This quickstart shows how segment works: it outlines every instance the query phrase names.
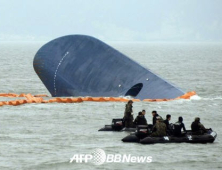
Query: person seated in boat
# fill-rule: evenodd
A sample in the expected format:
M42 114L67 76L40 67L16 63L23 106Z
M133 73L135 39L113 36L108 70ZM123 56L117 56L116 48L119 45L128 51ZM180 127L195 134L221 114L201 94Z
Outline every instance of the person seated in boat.
M132 128L133 126L133 118L134 120L133 115L133 109L132 111L133 105L132 107L133 101L131 100L129 100L125 107L124 117L123 120L124 118L125 127L128 128Z
M153 121L153 127L156 123L156 117L160 116L157 114L157 111L152 111Z
M169 128L169 122L171 119L171 115L167 114L166 116L166 120L164 120L165 125L166 124L168 130Z
M169 134L171 134L171 130L169 122L171 119L171 115L169 114L166 115L166 120L164 120L165 125L166 123L167 130L167 134L171 135Z
M149 136L154 137L162 137L167 135L166 132L166 125L163 121L162 117L158 116L157 118L156 116L156 124L154 125L152 134Z
M144 109L143 111L138 113L138 115L134 121L134 123L136 126L139 125L147 125L147 121L145 117L145 113L146 113Z
M192 122L191 126L192 134L195 135L201 135L207 132L207 130L204 126L204 125L200 123L200 118L198 117L196 117L194 121L195 122Z
M186 134L186 129L184 123L183 122L183 118L181 117L179 117L178 120L174 125L174 135L177 136L181 136L182 135L181 131L183 128L183 130Z
M142 110L142 113L145 117L146 111L145 110Z

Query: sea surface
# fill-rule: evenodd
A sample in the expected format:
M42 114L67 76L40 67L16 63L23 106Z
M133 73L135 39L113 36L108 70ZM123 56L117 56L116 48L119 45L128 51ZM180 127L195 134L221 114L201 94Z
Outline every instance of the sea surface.
M142 65L156 73L185 91L195 91L198 95L189 100L178 100L166 102L134 102L133 106L134 114L135 115L144 108L147 112L146 116L148 123L152 122L151 110L157 110L160 116L165 117L167 113L172 115L171 123L176 122L179 116L183 117L186 128L189 129L191 124L195 117L200 117L203 124L208 128L212 128L218 135L214 143L210 144L165 144L143 145L135 143L124 143L120 140L129 134L128 132L97 132L106 124L111 124L112 118L121 118L123 115L125 104L124 102L101 102L103 103L89 102L64 104L60 103L38 104L28 104L17 106L4 106L0 107L0 170L8 169L29 170L76 170L105 169L109 170L126 169L165 169L174 170L191 169L198 170L209 169L213 170L218 169L222 169L222 124L222 43L167 43L111 42L110 45L117 49ZM18 93L45 94L50 95L34 71L33 66L33 59L36 52L45 42L0 42L0 93ZM70 159L75 154L91 154L96 149L102 149L108 154L129 154L137 156L152 156L152 163L117 163L113 162L96 165L92 163L78 163L74 162L70 163ZM12 98L0 97L0 101L11 100L15 100Z

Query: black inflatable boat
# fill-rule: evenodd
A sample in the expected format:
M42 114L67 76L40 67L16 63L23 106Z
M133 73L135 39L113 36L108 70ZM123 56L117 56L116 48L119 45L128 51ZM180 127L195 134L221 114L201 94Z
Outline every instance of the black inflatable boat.
M217 133L212 130L213 129L208 129L207 133L205 133L202 135L193 135L191 131L192 130L188 130L186 134L183 134L179 137L173 136L155 137L150 137L149 134L151 133L149 128L146 126L138 126L136 132L129 135L122 139L123 142L135 142L143 144L147 144L166 143L184 143L182 142L189 143L213 143L217 136Z
M125 128L125 126L123 120L124 119L114 119L113 118L112 123L111 125L106 125L102 128L97 131L124 131L135 132L136 130L136 128Z

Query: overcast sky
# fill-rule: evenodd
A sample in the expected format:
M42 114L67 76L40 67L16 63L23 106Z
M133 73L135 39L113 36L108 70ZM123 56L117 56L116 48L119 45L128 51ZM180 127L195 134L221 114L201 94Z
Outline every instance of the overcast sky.
M93 36L105 41L222 41L222 0L0 0L0 41L50 40L62 36L70 34L84 34Z

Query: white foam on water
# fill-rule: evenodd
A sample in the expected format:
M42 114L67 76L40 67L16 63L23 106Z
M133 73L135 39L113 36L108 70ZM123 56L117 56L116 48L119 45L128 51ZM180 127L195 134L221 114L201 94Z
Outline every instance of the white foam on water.
M131 96L119 96L120 98L131 99L135 99Z
M201 100L202 98L200 96L196 95L192 96L191 95L190 100Z
M222 97L218 96L218 97L207 98L203 98L203 100L207 101L208 99L209 101L216 100L222 100Z

